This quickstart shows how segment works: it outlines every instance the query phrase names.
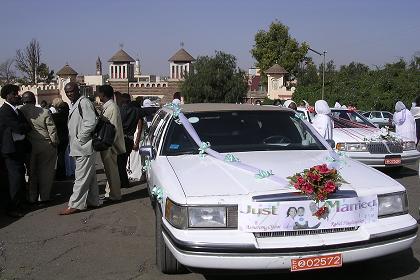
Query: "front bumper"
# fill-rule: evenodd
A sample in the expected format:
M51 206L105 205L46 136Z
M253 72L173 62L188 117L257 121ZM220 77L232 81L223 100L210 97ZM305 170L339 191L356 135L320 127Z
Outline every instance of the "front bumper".
M372 154L368 152L346 152L346 155L351 158L372 167L393 167L407 165L417 162L420 158L420 153L415 150L411 151L405 151L401 154L394 154L397 155L401 155L401 165L385 165L385 156L395 155L393 154Z
M278 245L277 238L267 238L267 240L257 240L255 244L245 243L221 243L219 238L215 237L216 243L200 242L190 242L177 239L168 228L164 226L163 236L166 244L172 253L179 262L188 267L203 269L253 270L274 269L290 269L292 259L314 256L319 256L337 253L341 253L343 257L343 264L347 263L365 260L390 254L410 248L414 241L417 235L417 224L415 223L409 226L369 235L370 237L364 240L357 240L353 235L366 236L366 229L359 229L357 234L350 232L353 236L353 241L347 242L346 234L336 233L323 236L334 240L334 242L326 241L321 245L312 246L300 237L296 239L300 246L296 246L282 247ZM231 236L234 241L234 234L224 232L227 236ZM317 236L311 236L310 239L317 239ZM377 228L383 228L383 226L377 224ZM341 243L335 243L341 239ZM237 238L234 242L238 242Z

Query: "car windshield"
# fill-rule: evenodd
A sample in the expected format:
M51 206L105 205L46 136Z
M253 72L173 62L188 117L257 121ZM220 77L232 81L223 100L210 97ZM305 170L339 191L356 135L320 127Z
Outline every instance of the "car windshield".
M272 150L324 150L326 149L303 122L291 112L273 111L225 111L221 112L210 112L190 113L185 115L187 116L203 142L210 142L211 148L219 152L271 151ZM186 131L183 126L172 120L165 139L163 150L163 155L177 155L191 153L191 154L198 153L198 147Z
M334 128L358 128L375 127L375 125L370 122L366 117L362 115L357 112L349 110L332 110L331 114L334 122Z

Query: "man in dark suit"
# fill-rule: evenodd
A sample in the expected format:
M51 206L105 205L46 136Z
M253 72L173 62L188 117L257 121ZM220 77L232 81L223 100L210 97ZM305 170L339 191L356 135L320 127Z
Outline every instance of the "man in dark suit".
M10 201L6 212L9 216L16 217L22 217L23 213L20 207L21 203L20 198L21 198L20 193L24 191L25 179L25 168L24 163L27 155L30 151L31 147L26 135L32 128L21 112L16 107L19 103L20 99L18 94L19 86L8 84L1 88L1 96L5 101L0 110L0 147L1 155L3 156L8 175Z

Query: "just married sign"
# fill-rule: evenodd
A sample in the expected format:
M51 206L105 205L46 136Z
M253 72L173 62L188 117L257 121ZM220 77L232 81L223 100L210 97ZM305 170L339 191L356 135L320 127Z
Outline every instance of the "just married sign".
M322 218L318 218L312 214L317 211L317 206L314 201L310 200L300 201L272 202L252 202L239 205L238 214L238 228L243 231L250 232L260 232L289 231L309 229L326 229L352 227L374 222L378 219L378 201L377 196L360 197L337 199L329 199L324 202L328 208L328 214Z

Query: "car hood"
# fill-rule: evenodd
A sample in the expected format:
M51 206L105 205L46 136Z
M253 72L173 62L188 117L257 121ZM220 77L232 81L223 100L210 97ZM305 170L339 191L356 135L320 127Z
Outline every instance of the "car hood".
M369 139L380 133L380 129L376 128L334 128L333 133L333 139L336 143L345 142L366 142L365 138L366 139Z
M297 191L289 187L283 187L271 180L267 179L256 179L255 174L245 171L209 156L202 158L197 155L180 155L167 157L184 191L186 197L243 195L273 193L283 193ZM328 162L329 151L260 151L258 152L244 152L235 154L241 161L263 170L271 170L276 175L285 178L312 166ZM348 184L344 184L340 189L346 189L355 190L360 196L362 193L371 194L379 192L396 191L403 189L396 181L378 171L346 157L340 171L341 175Z

